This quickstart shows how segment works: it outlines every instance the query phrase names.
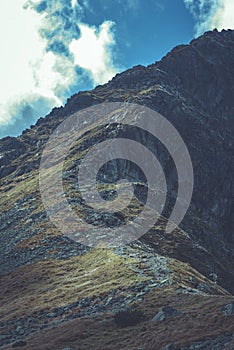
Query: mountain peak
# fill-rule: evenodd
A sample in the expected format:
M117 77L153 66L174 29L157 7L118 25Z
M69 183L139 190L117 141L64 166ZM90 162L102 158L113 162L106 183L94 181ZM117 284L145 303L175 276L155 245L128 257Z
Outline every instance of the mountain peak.
M46 348L51 350L69 346L73 349L156 349L165 349L169 346L180 349L194 349L199 346L205 349L233 347L234 326L229 317L233 314L234 273L233 196L233 127L232 118L234 111L234 31L219 31L215 30L191 41L189 45L179 45L157 62L146 67L138 65L116 76L107 84L73 95L64 107L56 108L17 138L9 137L0 140L1 189L0 194L1 213L0 228L1 322L0 343L6 350L21 345L30 350ZM100 179L108 179L98 182L101 195L108 199L115 196L118 176L124 173L134 186L134 200L126 210L113 214L94 212L84 202L77 183L77 168L92 147L108 139L127 138L145 146L158 159L166 178L168 193L164 210L157 223L140 238L127 245L110 249L89 247L66 237L52 223L43 205L39 185L39 168L42 154L48 140L58 126L73 114L88 107L109 102L131 102L161 113L176 129L185 143L191 158L194 174L194 190L189 209L181 224L169 233L165 229L177 196L178 186L177 171L173 160L165 146L150 134L136 128L128 129L117 123L107 125L103 119L103 126L89 130L77 140L64 162L63 175L64 196L68 199L72 209L92 226L92 233L99 235L98 226L109 229L135 217L140 211L145 202L148 184L145 176L136 165L121 159L101 169ZM51 169L51 177L59 164L54 162Z

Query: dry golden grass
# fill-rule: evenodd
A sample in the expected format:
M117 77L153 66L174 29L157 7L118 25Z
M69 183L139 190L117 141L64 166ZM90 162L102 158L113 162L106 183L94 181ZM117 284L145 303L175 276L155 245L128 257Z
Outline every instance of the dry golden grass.
M6 191L9 185L1 186L0 199L0 204L4 210L8 210L7 209L12 207L16 201L22 199L29 194L35 193L38 189L38 178L37 174L32 173L30 177L25 179L24 180L22 176L14 180L14 182L11 182L11 186L13 186L10 190Z
M225 316L220 309L234 299L225 290L209 281L212 293L221 295L201 295L183 294L177 290L181 287L191 287L192 283L206 283L207 279L188 264L172 259L169 266L172 272L171 277L172 286L153 290L143 296L143 300L132 305L135 309L143 311L146 316L146 321L136 326L119 329L114 322L113 315L109 312L96 319L77 319L29 336L24 350L59 350L69 346L74 349L91 350L119 350L124 349L135 350L140 347L146 350L159 350L168 343L173 343L178 346L190 344L208 337L215 338L221 334L230 334L234 332L234 326L233 317ZM49 312L55 308L68 305L84 297L97 297L101 295L106 296L111 289L126 288L123 293L128 293L128 287L146 279L138 275L131 268L138 263L133 259L120 257L105 249L97 249L78 257L74 257L68 260L44 260L30 265L26 265L5 276L1 277L0 286L0 298L1 302L0 311L1 319L6 321L15 318L24 318L40 311ZM207 273L206 261L201 255L193 254L189 239L183 231L176 230L167 236L164 231L165 220L161 219L144 240L150 242L159 254L188 261L202 273ZM38 214L43 208L39 192L38 171L33 171L29 174L9 179L9 183L3 186L0 195L0 204L5 211L13 207L15 202L30 194L34 194L37 206L29 215ZM33 236L19 243L15 248L30 248L41 244L42 239L49 235L61 235L46 219L32 224L31 229L36 225L40 225L40 231ZM70 157L65 161L64 167L68 169L73 166L74 161L86 154L87 150L78 150L81 143L87 141L92 137L101 138L101 130L97 129L92 135L86 134L75 146L71 151ZM182 315L154 324L150 323L152 318L162 306L170 305L182 311ZM59 159L57 159L47 174L52 180L58 168ZM125 95L119 90L115 95L129 101L131 94ZM139 207L134 203L133 209L125 212L128 217L135 214L135 210ZM68 178L65 187L69 193L71 182ZM24 224L23 220L15 226L15 230ZM1 348L6 350L11 349L12 344ZM150 93L149 89L145 89L140 94ZM103 91L103 97L108 96L109 91ZM113 189L113 185L107 185L104 189ZM29 163L34 159L27 158ZM230 347L234 348L234 342Z
M85 297L90 297L108 293L112 289L129 286L146 279L139 276L130 268L135 263L134 259L127 259L118 256L108 250L102 249L95 249L86 254L66 260L46 260L30 265L24 266L1 278L0 287L0 297L2 304L0 311L2 318L6 320L15 317L25 317L35 312L42 310L50 310L56 307L64 306Z
M193 295L178 293L171 288L163 288L146 294L143 301L137 304L132 305L133 308L144 311L147 320L133 327L118 328L113 320L113 315L109 314L93 319L78 319L62 324L57 327L33 334L26 339L27 345L23 348L26 350L59 350L69 346L75 350L120 350L124 349L135 350L141 347L145 350L161 350L167 343L172 343L178 346L187 345L204 339L208 337L214 339L221 334L230 334L234 332L234 324L229 316L225 316L220 309L232 300L232 297L224 296L211 296ZM151 322L152 317L158 312L159 308L166 305L170 305L182 311L182 315L159 322L155 323ZM11 344L2 348L5 350L11 349Z
M229 293L224 289L213 281L209 280L203 275L193 268L193 267L186 263L180 261L176 259L171 259L168 265L172 272L170 276L171 282L173 281L175 283L179 286L185 288L192 288L196 289L199 284L203 284L204 285L208 284L209 293L215 295L215 294L228 295Z

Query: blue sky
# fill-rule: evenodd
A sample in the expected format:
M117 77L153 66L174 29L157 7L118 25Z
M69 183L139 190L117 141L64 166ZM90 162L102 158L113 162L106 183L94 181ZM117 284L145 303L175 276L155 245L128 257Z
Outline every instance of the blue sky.
M13 0L0 0L0 39L1 43L0 74L1 79L0 104L1 108L0 119L0 137L18 135L26 128L35 123L38 118L49 113L53 107L64 105L67 98L78 91L90 89L109 80L117 73L138 64L147 65L159 60L176 45L186 43L207 30L216 28L221 29L234 28L234 0L228 0Z

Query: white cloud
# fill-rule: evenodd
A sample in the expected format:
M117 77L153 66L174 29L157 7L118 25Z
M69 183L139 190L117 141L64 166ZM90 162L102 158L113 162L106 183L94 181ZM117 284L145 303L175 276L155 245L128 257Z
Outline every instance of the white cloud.
M34 87L33 77L31 71L30 62L34 60L38 55L42 48L42 42L37 47L38 37L37 31L36 29L39 23L38 17L35 13L31 16L22 9L24 1L22 0L17 0L13 3L6 0L1 1L0 22L0 40L1 44L0 71L1 80L0 91L0 106L1 108L0 123L5 123L10 119L5 110L5 105L13 96L30 92Z
M212 17L211 24L212 28L216 28L220 30L223 29L234 29L234 1L232 0L220 0L220 5L217 9Z
M71 4L72 8L73 8L78 5L78 1L76 0L71 0Z
M200 35L206 31L215 29L216 27L218 30L227 29L234 29L234 0L184 0L185 5L190 11L195 18L196 22L195 28L196 36Z
M35 122L39 116L45 116L53 107L62 105L69 96L71 87L79 84L79 80L84 78L77 76L76 66L87 70L93 80L93 85L107 82L116 72L112 59L112 45L115 41L111 22L105 21L99 28L91 27L83 23L79 25L82 15L82 9L78 0L71 0L69 7L67 1L48 0L44 1L38 0L0 0L0 41L1 45L0 68L1 83L0 88L0 137L10 134L19 134L22 130ZM77 24L81 29L81 38L77 39L79 35ZM89 1L87 0L82 3L85 7L89 6ZM69 54L69 46L75 56Z
M101 24L99 28L93 26L89 26L85 24L80 24L78 25L81 32L81 36L78 40L73 39L69 47L71 52L74 56L74 63L79 66L89 71L92 77L95 84L102 84L106 82L115 75L116 69L112 61L112 56L111 47L114 42L113 31L112 33L113 22L109 21L106 21Z
M20 101L25 104L26 99L33 109L33 104L38 105L37 100L42 96L45 100L45 104L47 107L47 111L53 107L63 104L60 97L56 95L55 90L59 83L64 80L65 76L54 69L58 59L52 52L45 53L46 42L42 40L38 32L41 25L41 16L35 12L25 10L23 7L25 0L15 0L14 3L6 0L1 1L0 22L0 40L1 44L0 71L1 80L0 89L0 105L1 109L0 120L0 127L4 127L8 124L12 124L17 118L17 112L21 118L19 111Z

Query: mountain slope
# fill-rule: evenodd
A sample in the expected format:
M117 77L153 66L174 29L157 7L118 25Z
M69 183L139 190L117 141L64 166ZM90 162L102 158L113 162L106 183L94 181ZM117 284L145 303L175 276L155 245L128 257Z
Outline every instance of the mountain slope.
M234 65L234 31L212 31L205 34L188 45L178 46L160 61L147 67L137 66L116 76L108 83L88 92L81 92L71 97L64 108L55 108L47 117L39 119L37 123L17 138L8 137L0 140L0 169L1 191L0 247L1 301L0 344L4 345L25 338L32 333L32 338L27 338L24 349L59 349L57 341L47 344L50 333L55 335L66 321L65 333L60 345L83 349L90 348L89 338L95 349L143 348L148 349L162 348L172 342L176 349L195 349L199 342L203 342L204 349L219 348L232 348L234 329L230 321L234 316L225 314L224 306L233 302L234 280L233 266L234 261L233 204L233 163ZM165 232L165 226L176 196L176 176L170 156L159 142L140 132L131 132L131 137L155 152L166 174L170 195L163 215L153 228L140 239L125 247L110 249L92 249L64 237L51 223L42 204L38 183L38 173L41 155L47 140L55 128L71 114L89 106L109 101L121 101L132 102L149 107L165 116L177 129L188 147L194 168L194 191L190 207L181 225L169 234ZM72 151L65 170L65 188L77 211L80 204L80 197L74 192L76 177L76 168L70 160L80 160L93 143L116 137L129 137L130 131L115 126L97 129L81 138ZM145 315L143 320L122 333L114 322L114 316L117 311L126 308L141 310ZM182 312L177 318L170 318L154 327L151 320L160 308L169 304ZM145 186L137 169L131 164L129 172L132 181ZM121 172L124 162L118 161L107 173L110 178ZM43 335L44 343L38 347L38 338L34 332L39 330ZM76 342L74 329L81 326L81 332ZM87 325L87 331L83 330L80 320ZM50 326L52 330L45 331ZM179 328L183 334L178 333Z

